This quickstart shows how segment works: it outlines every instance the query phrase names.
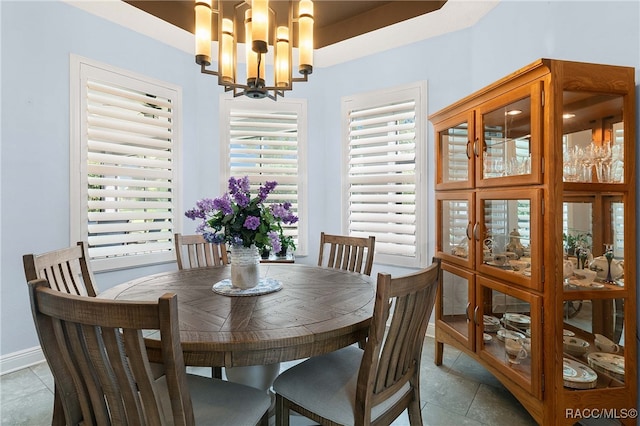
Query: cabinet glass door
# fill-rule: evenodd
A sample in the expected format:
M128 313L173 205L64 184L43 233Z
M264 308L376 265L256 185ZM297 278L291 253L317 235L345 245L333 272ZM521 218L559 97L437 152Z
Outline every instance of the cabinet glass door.
M621 387L625 386L626 375L630 374L625 368L625 364L632 364L635 360L625 359L625 344L627 340L625 334L625 328L624 299L598 298L577 298L564 300L563 349L563 357L567 363L580 366L585 372L585 380L575 383L570 380L565 382L565 387L572 389L589 389L598 388ZM632 340L629 344L636 344ZM564 296L570 297L571 293Z
M473 187L474 159L472 152L472 137L474 118L473 111L451 119L439 124L436 130L437 139L436 152L438 158L436 178L436 189L469 188Z
M538 398L541 394L541 359L542 349L541 298L528 292L513 288L496 281L478 277L476 281L477 291L476 299L478 308L475 318L476 325L483 331L477 331L477 345L479 349L480 356L522 387ZM479 322L480 314L484 320Z
M476 216L478 223L474 230L474 237L476 241L476 263L481 272L530 288L542 290L542 237L540 233L542 220L541 213L541 192L537 189L512 189L510 190L478 192L476 196L477 211Z
M478 111L478 127L477 132L481 138L474 148L477 156L476 175L476 183L478 187L489 186L518 185L540 181L541 176L539 166L540 160L541 116L540 103L536 100L541 96L539 91L534 90L539 86L534 85L525 87L506 96L482 105Z
M437 245L436 249L439 257L443 259L465 267L472 268L474 260L474 246L471 233L474 219L473 192L439 192L436 197L437 206L436 210L437 214Z
M473 325L471 321L471 311L474 305L474 295L473 290L474 276L471 272L451 265L447 263L442 263L441 266L442 273L441 290L436 310L437 314L436 317L439 327L443 327L447 329L449 335L461 343L470 350L474 351L474 344Z

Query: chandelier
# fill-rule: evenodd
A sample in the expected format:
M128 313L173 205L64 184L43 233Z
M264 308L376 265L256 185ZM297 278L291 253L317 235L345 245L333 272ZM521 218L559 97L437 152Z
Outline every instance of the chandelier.
M218 76L218 84L224 87L225 91L233 91L234 97L243 95L257 99L267 97L276 100L278 96L284 96L285 91L292 90L294 82L305 82L313 69L313 2L309 0L299 0L297 18L294 18L294 2L288 2L288 13L287 26L279 25L276 13L269 5L269 0L248 0L239 2L233 6L233 10L223 11L223 0L217 0L217 8L212 6L212 0L195 0L195 19L196 63L200 65L202 73ZM246 79L240 81L237 76L238 40L243 35L246 57ZM294 24L297 24L299 69L302 78L292 78L292 43ZM217 15L215 22L218 46L218 67L217 71L206 68L211 65L211 45L214 23L213 14ZM273 66L271 86L266 85L267 77L265 73L267 60ZM243 25L238 25L238 17L244 17Z

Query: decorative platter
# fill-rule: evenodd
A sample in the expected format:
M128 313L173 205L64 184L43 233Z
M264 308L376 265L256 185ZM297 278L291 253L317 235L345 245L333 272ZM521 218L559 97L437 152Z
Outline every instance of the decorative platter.
M599 352L593 352L587 355L588 362L591 367L598 372L606 374L624 383L625 367L625 361L623 356L609 353Z
M271 278L260 278L258 285L252 288L244 289L233 287L230 279L225 279L213 285L212 290L216 293L227 296L255 296L262 295L278 291L282 289L282 282Z
M484 331L487 332L495 332L499 330L500 328L500 322L498 318L493 316L485 315L483 315L483 321Z
M503 342L505 338L509 338L514 339L524 338L525 336L524 334L514 331L505 329L501 329L497 331L497 333L498 339Z
M567 358L563 358L563 383L565 387L576 389L591 389L596 387L598 377L596 372L589 367L581 363Z

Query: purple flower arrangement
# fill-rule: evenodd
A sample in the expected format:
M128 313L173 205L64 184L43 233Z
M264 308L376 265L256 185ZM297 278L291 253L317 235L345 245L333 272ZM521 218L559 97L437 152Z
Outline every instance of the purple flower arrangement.
M203 199L198 201L195 207L185 212L185 216L193 220L202 220L195 231L202 234L207 241L217 243L227 243L249 247L254 244L259 250L269 248L275 252L279 252L282 248L283 229L282 224L292 224L297 222L298 218L290 211L291 203L272 204L268 206L264 204L268 196L277 186L277 182L269 181L259 187L258 194L252 198L250 192L250 179L246 176L239 179L233 177L229 179L228 192L215 199Z

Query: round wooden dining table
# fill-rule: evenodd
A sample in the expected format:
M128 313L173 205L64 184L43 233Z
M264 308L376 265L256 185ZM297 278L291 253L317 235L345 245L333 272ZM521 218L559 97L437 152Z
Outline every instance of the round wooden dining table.
M211 288L219 281L230 278L230 267L226 266L181 270L157 274L133 280L100 293L98 297L121 300L154 300L166 293L177 293L181 340L185 363L189 366L208 366L235 367L271 364L323 354L342 348L365 339L373 310L375 290L371 277L353 272L296 264L274 264L260 264L260 276L282 282L282 290L257 296L232 296L215 293ZM157 340L146 339L150 361L161 361Z

